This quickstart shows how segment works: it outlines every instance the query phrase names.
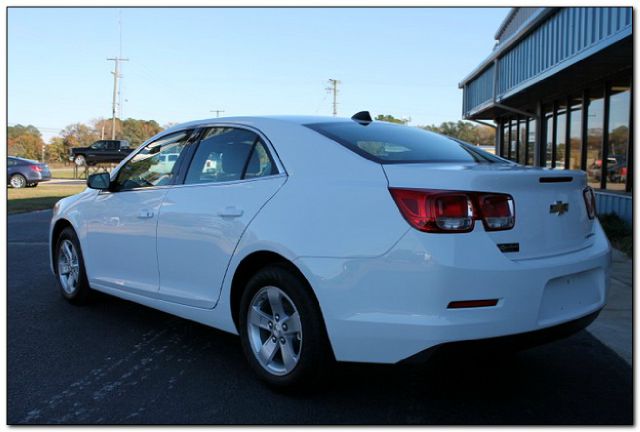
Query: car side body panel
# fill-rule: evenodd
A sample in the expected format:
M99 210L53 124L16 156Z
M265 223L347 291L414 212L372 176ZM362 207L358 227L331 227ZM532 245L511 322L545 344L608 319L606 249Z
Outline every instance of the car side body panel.
M185 185L169 189L160 210L157 232L157 258L159 266L160 284L160 293L163 298L180 303L203 308L212 308L216 305L229 262L241 237L263 205L282 187L286 180L285 175L277 175L250 180L225 183L209 183Z

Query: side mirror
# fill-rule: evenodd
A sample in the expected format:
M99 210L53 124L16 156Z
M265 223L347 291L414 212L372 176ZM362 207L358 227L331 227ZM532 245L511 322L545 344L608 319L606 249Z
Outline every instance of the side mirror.
M110 174L105 172L100 172L102 173L98 173L90 175L87 180L87 186L92 189L103 190L109 190L111 181L110 180Z

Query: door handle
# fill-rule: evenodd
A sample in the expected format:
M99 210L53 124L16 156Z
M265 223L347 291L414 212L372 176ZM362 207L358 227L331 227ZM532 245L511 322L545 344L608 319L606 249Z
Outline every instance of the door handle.
M218 212L218 216L225 217L239 217L243 215L243 210L238 208L234 206L230 206L225 208L225 209Z
M151 210L145 209L141 209L138 214L138 218L142 219L146 219L151 218L154 216L154 212Z

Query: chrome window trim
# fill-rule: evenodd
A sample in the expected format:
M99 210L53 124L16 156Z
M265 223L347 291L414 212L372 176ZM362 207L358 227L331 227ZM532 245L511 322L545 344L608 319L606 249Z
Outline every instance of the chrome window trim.
M106 191L102 190L98 191L98 195L121 193L139 191L137 192L145 191L158 190L174 188L202 187L221 186L227 186L231 185L277 178L285 178L288 176L283 173L278 173L272 175L252 178L218 182L207 182L186 184L184 183L171 185L154 186L135 188L119 191Z

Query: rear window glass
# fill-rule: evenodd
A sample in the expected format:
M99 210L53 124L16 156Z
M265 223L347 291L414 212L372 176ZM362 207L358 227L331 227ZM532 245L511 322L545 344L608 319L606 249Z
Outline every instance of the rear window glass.
M308 124L305 126L339 143L366 158L381 163L453 162L502 163L507 163L504 160L479 149L474 146L434 133L419 128L378 122L363 124L353 121L351 122L335 122Z

